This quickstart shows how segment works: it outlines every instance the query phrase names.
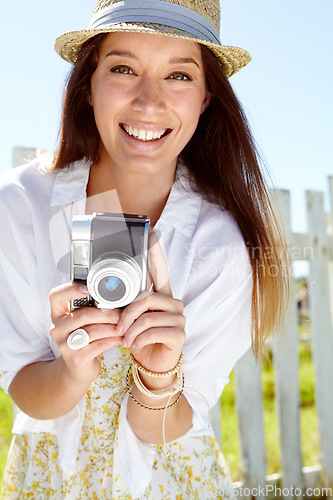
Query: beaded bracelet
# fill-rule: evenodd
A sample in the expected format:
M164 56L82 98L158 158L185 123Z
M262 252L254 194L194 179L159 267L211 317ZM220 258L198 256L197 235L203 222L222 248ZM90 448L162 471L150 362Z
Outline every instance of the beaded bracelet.
M182 395L185 381L184 376L185 375L182 376L183 382L182 388L180 389L179 394L179 395L175 401L169 405L162 407L155 408L146 406L141 403L135 398L131 392L130 384L129 383L129 379L131 368L131 366L130 366L127 373L126 378L126 387L132 400L141 407L148 410L153 411L157 411L166 410L177 404Z
M132 353L131 354L131 361L132 365L134 365L137 370L144 374L153 378L165 378L172 375L176 374L180 369L181 368L184 356L182 352L177 363L174 368L166 372L153 372L147 369L138 362Z
M176 380L172 386L162 390L150 390L146 387L142 381L137 368L132 364L132 374L134 381L134 383L140 392L146 396L152 399L157 400L165 398L171 396L173 396L179 392L183 387L183 374L181 369L178 371Z

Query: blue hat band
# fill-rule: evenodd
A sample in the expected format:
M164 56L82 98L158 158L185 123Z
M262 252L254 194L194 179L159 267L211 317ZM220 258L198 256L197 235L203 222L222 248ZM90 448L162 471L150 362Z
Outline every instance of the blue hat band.
M103 9L94 15L91 21L88 29L101 29L109 27L113 24L130 23L148 23L166 25L183 31L201 40L221 45L218 33L212 24L207 19L191 9L168 1L160 0L126 0L114 4Z

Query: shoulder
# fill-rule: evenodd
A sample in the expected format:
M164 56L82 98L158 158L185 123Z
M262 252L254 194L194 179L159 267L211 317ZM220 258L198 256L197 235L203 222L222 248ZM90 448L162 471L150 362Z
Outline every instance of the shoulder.
M248 250L248 246L233 215L228 211L219 206L208 201L199 193L192 190L188 183L182 187L183 191L183 197L187 200L185 204L188 209L184 217L191 219L190 211L193 207L197 213L190 240L187 247L194 256L194 262L206 266L213 263L219 275L224 269L230 266L237 267L242 270L240 277L244 278L251 273L251 268Z
M249 276L252 272L247 243L245 241L237 223L231 213L204 200L203 199L197 225L191 243L195 248L196 260L202 266L209 269L212 274L221 279L228 277L235 283L241 282Z
M55 179L55 174L45 171L40 163L37 160L27 164L7 171L0 175L0 196L1 204L4 209L11 209L16 212L27 208L30 203L40 202L45 202L45 199L50 199Z
M174 228L171 239L168 235L164 238L167 243L165 248L170 272L170 282L175 295L181 297L185 304L191 303L197 297L208 296L208 302L220 301L236 291L240 291L243 283L251 281L252 269L247 245L236 221L230 212L206 200L196 189L192 189L190 183L182 180L176 183L172 199L172 206L168 211L169 225Z
M212 263L218 275L227 267L240 268L240 279L247 277L252 271L249 257L248 246L233 215L227 210L206 200L196 187L189 179L189 175L185 166L181 165L179 169L175 184L176 195L172 198L178 208L173 210L173 214L177 213L177 223L187 237L187 242L185 250L185 254L191 257L193 265L208 266Z
M231 213L217 205L211 203L204 199L202 199L201 206L196 229L196 233L202 233L202 235L206 233L210 234L213 242L219 243L222 245L243 245L244 240L238 225Z
M231 213L218 205L207 201L196 186L189 179L189 175L186 168L182 164L178 171L178 175L175 182L175 190L177 194L176 200L178 207L179 216L186 222L195 220L195 226L193 228L192 239L204 239L209 235L210 237L208 242L223 245L231 245L244 246L244 240L238 225ZM195 211L195 219L193 217Z

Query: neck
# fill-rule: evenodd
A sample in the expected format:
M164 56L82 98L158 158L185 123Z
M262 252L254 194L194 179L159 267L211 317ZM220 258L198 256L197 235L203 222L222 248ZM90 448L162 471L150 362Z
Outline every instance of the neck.
M86 213L90 214L94 212L106 212L123 213L145 215L149 217L151 221L151 225L154 226L159 218L167 201L174 179L176 165L173 170L169 168L154 174L141 174L130 172L125 172L108 168L103 162L99 162L91 168L87 189L87 200Z

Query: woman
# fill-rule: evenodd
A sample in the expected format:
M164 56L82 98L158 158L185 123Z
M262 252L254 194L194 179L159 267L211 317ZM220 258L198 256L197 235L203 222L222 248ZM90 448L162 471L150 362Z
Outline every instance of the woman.
M287 280L281 255L283 241L273 214L246 119L227 79L251 59L243 49L222 46L218 38L219 2L179 0L98 1L89 29L65 34L56 40L57 53L74 64L68 80L64 104L60 144L51 171L45 173L37 162L2 177L1 194L5 244L1 252L1 278L9 290L2 301L1 382L21 410L17 416L4 482L4 498L208 498L223 498L233 495L230 477L209 425L209 410L219 398L233 365L251 346L258 357L266 335L278 325L283 313ZM69 226L74 215L88 215L99 212L147 215L154 230L150 238L150 268L153 287L121 310L84 307L70 312L69 304L72 299L85 299L90 293L86 286L69 280ZM75 350L72 337L83 336L88 344Z

